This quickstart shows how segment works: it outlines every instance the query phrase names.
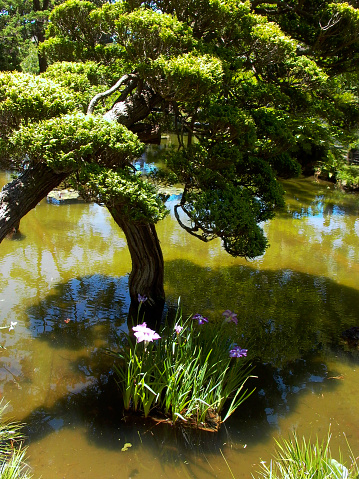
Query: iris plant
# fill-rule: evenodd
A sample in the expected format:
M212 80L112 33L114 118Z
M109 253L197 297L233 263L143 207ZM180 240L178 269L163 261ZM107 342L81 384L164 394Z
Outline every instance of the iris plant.
M142 304L142 303L146 302L148 298L144 295L142 295L138 293L138 302Z
M243 349L236 345L235 344L234 348L229 351L229 356L232 358L237 358L246 357L247 355L248 350L247 349Z
M225 320L223 321L230 323L228 322L232 322L236 324L237 325L238 323L237 314L229 310L227 310L222 313L225 318Z
M144 341L147 343L155 340L160 339L160 337L156 332L149 328L147 326L146 322L143 323L132 328L134 332L134 334L138 343Z
M245 383L251 375L252 365L246 360L232 360L233 357L244 358L248 351L235 345L230 349L231 342L230 331L224 322L214 322L210 328L196 326L196 320L200 326L210 321L201 314L196 314L184 321L179 309L173 325L165 324L159 334L147 327L145 322L132 328L137 340L135 344L128 334L127 346L120 349L117 353L111 353L120 361L113 366L118 376L125 410L141 411L146 418L154 407L158 409L174 423L178 420L187 421L197 425L206 425L216 417L217 426L226 420L253 391L245 388ZM138 343L145 342L145 348ZM224 409L224 415L220 416Z
M199 325L204 325L202 324L208 323L208 319L200 314L194 314L192 318L193 320L197 320Z

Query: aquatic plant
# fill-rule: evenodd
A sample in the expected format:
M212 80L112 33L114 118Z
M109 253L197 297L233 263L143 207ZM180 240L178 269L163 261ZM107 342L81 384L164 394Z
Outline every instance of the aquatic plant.
M202 315L200 314L196 314L194 315L193 315L192 319L197 320L199 325L204 325L202 324L208 323L208 319Z
M137 342L142 342L142 341L146 343L151 342L155 340L160 339L160 336L154 331L147 327L147 325L145 322L132 328L134 332L134 336L136 337Z
M239 358L247 356L247 349L243 349L236 345L229 351L229 356L233 358Z
M136 341L127 334L127 346L118 352L110 352L120 361L115 361L114 367L123 399L125 409L140 412L146 417L152 412L163 414L174 423L179 420L191 424L215 429L233 413L252 392L244 387L247 380L251 375L252 368L249 362L243 359L248 351L235 346L231 348L231 340L228 334L228 325L223 323L207 325L208 319L198 313L184 321L179 311L174 325L166 324L159 334L149 329L145 323L132 328Z
M143 303L147 301L148 298L144 295L142 295L138 293L138 301L139 303Z
M299 479L303 478L320 479L353 479L359 477L359 468L355 458L348 444L352 459L352 464L348 469L344 464L339 451L339 462L331 456L330 443L331 435L329 431L326 441L319 442L318 436L314 444L311 443L304 438L300 441L295 432L289 440L283 438L276 442L277 447L275 457L269 464L262 462L262 466L256 477L266 479Z
M225 317L225 322L232 322L236 324L237 325L238 323L237 314L229 310L227 310L223 312L223 316Z
M31 479L32 476L29 473L29 469L25 462L26 449L22 445L23 437L21 433L21 425L15 422L4 421L3 416L7 406L1 399L0 404L0 479Z

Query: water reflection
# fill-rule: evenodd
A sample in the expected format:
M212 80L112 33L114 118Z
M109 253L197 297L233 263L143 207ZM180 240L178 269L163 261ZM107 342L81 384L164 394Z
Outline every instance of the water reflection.
M0 252L0 324L18 321L15 331L0 330L1 360L0 393L11 402L12 416L27 422L31 459L36 476L90 478L131 477L189 477L194 478L231 477L219 451L223 450L236 478L251 477L252 464L270 453L274 435L298 426L300 433L327 432L330 422L335 437L345 429L354 451L359 451L358 352L341 342L341 331L359 325L359 207L358 197L342 194L327 184L315 184L309 180L286 181L287 205L265 229L272 246L262 257L249 262L229 257L221 248L219 240L205 245L186 234L170 216L157 226L165 260L165 282L168 315L173 314L179 295L185 316L198 312L218 321L226 308L238 313L237 343L250 349L256 365L255 393L216 435L144 421L123 420L120 400L112 373L112 359L104 353L104 348L114 348L122 331L126 329L129 304L127 285L130 262L125 240L105 209L95 205L51 205L43 202L21 222L22 241L3 240ZM127 441L133 445L127 452L120 451Z
M327 217L339 215L358 216L359 212L359 198L357 194L353 193L345 193L338 189L332 184L325 182L316 181L315 194L313 197L313 181L300 182L293 180L287 180L283 182L286 195L286 204L282 211L294 218L300 218L314 216Z

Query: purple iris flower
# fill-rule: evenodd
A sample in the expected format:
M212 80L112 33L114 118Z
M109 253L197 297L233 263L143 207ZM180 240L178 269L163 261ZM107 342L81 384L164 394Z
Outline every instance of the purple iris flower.
M138 302L141 303L145 303L143 302L147 301L148 298L144 295L142 295L138 293Z
M247 349L243 349L236 345L234 348L229 351L229 356L232 358L237 358L246 357L247 355L248 350Z
M227 310L222 313L225 318L225 322L232 322L236 324L237 325L238 323L237 314L229 310Z
M198 314L194 314L192 318L195 320L197 320L199 325L204 325L202 324L208 323L208 319L202 315Z

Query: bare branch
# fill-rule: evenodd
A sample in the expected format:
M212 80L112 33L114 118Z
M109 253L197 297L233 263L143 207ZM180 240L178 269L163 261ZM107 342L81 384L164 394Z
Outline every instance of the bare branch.
M140 92L136 90L133 95L128 96L126 100L117 102L111 109L104 114L104 118L109 121L116 121L129 128L135 123L144 119L151 113L153 107L162 101L162 97L156 93L146 84L145 84Z
M130 79L137 79L137 77L136 76L132 74L128 75L126 74L119 79L118 82L109 89L104 92L99 93L93 97L89 104L87 111L87 115L93 114L94 109L96 105L99 100L108 96L109 96L120 88L121 85Z
M181 220L179 216L178 209L183 207L180 205L175 205L174 209L174 213L177 221L182 228L190 234L194 236L204 242L209 242L210 240L202 235L197 234L194 232L198 231L198 228L189 228L191 227L185 225Z
M327 31L338 23L340 22L341 18L339 14L340 13L337 13L331 17L327 24L328 25L323 26L320 21L319 24L322 31Z
M191 218L190 214L182 204L179 204L174 206L174 212L176 219L181 227L186 231L193 236L194 236L202 241L207 243L207 242L211 241L217 237L217 235L210 231L205 229L202 225L200 226L196 225L195 227L190 227L185 225L181 220L179 216L178 209L181 208L184 213L190 218ZM196 232L200 230L202 230L202 234L197 234Z
M119 97L115 100L112 106L112 107L117 103L125 101L129 94L137 87L139 83L139 79L136 77L134 77L132 81L129 82L121 92Z

